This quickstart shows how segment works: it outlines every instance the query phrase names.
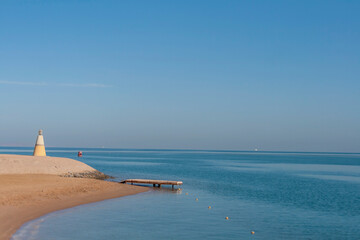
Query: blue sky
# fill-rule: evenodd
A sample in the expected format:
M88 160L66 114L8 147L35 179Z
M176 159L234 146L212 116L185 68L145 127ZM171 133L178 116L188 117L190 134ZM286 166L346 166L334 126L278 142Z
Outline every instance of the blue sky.
M310 151L333 151L360 152L360 1L127 1L39 1L0 1L0 146L30 146L34 144L37 130L43 128L47 146L88 147L211 149Z

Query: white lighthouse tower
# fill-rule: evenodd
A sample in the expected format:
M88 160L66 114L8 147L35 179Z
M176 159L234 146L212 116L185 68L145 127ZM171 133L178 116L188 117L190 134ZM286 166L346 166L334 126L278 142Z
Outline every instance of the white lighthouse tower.
M33 155L34 156L46 156L45 146L44 143L44 139L42 134L43 134L42 130L39 130L39 134L38 134L34 150Z

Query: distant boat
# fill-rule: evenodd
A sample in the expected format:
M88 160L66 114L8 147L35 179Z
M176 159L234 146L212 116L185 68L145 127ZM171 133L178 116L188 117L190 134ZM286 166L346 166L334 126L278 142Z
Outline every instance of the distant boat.
M255 147L254 151L258 151L257 147L256 149Z

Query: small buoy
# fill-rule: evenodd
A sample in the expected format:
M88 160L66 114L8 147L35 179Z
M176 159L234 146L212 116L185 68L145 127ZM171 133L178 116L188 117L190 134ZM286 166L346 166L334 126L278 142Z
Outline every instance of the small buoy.
M229 220L229 217L225 217L226 220Z
M198 201L198 198L194 199L197 201Z
M188 195L188 193L185 194Z
M253 231L251 231L251 234L255 234L255 232Z
M211 209L211 206L208 206L208 209Z
M81 151L78 152L78 157L82 157L82 155L83 155Z

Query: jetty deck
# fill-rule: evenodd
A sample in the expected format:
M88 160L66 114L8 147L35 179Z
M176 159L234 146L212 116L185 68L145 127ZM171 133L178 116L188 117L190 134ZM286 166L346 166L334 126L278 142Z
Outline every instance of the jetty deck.
M125 180L120 182L120 183L143 184L152 184L154 188L155 187L161 187L161 185L172 185L172 187L173 189L175 185L181 185L184 183L181 181L175 181L159 180L141 179L127 179Z

